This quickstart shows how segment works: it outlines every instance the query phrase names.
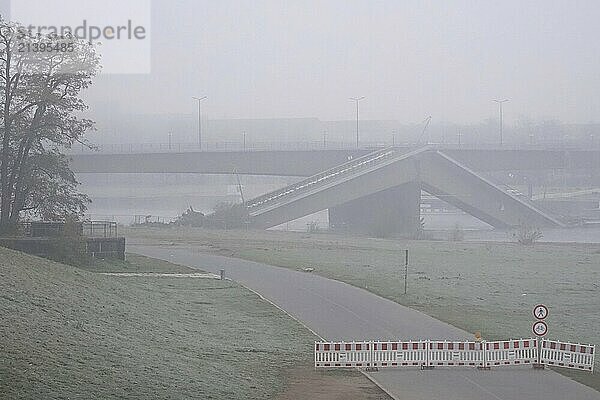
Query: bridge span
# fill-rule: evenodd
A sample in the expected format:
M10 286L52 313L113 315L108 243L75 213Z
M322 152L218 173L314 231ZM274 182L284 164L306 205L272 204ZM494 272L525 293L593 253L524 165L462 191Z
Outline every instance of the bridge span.
M504 229L521 225L562 227L566 224L557 217L543 210L525 197L489 180L444 152L431 147L423 147L416 150L390 148L376 151L321 172L291 185L247 201L244 205L248 213L250 225L259 228L269 228L324 209L329 209L330 224L371 233L389 234L394 233L415 233L420 227L420 198L422 189L434 195L497 228Z
M134 154L85 154L72 156L72 168L79 173L170 173L241 174L308 177L299 182L245 202L249 225L259 228L269 228L326 209L329 213L330 226L375 234L403 233L412 235L420 229L420 198L422 189L498 229L506 229L522 225L561 227L569 225L569 217L550 212L517 191L498 182L493 182L486 172L501 171L574 170L600 171L600 150L567 149L463 148L455 146L428 145L419 147L390 147L378 149L341 150L152 153Z
M143 153L124 153L110 154L104 153L71 154L71 167L77 173L184 173L229 174L235 170L238 174L289 176L309 176L330 168L378 149L374 147L350 150L309 150L287 151L276 150L258 151L206 151ZM600 150L573 149L563 150L540 148L470 148L447 145L433 145L429 147L439 150L478 171L561 169L575 170L579 169L600 170ZM397 146L398 151L409 151L419 147Z

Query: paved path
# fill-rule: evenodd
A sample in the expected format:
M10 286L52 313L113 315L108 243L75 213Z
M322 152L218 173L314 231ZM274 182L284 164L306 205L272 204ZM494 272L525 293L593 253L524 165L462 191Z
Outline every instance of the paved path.
M226 270L226 276L254 290L299 320L326 340L433 339L470 339L473 335L421 313L344 283L315 275L243 260L202 253L191 247L129 245L128 251L216 273L221 269ZM399 400L478 400L482 399L503 400L600 400L600 393L563 376L549 370L539 371L524 367L519 368L498 368L491 371L482 371L470 368L448 369L441 368L429 371L414 369L383 369L370 375L381 386ZM307 344L307 351L313 352L312 344Z

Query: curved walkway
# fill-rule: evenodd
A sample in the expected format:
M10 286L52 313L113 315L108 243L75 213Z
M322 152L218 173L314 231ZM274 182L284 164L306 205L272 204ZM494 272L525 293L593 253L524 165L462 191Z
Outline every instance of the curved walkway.
M471 339L472 335L455 327L366 291L341 282L306 273L249 261L202 253L192 247L129 245L128 251L215 273L224 268L226 276L257 292L327 340L430 339ZM383 369L368 375L396 399L405 400L477 400L482 399L505 400L600 400L600 393L550 370L534 370L529 367L516 368L499 368L488 371L466 368L421 371L417 369ZM307 345L307 352L313 352L312 343Z

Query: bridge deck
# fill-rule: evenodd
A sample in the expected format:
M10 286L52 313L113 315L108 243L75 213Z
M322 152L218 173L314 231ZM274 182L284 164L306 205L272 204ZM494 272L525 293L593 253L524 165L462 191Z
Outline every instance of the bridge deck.
M392 148L377 151L327 170L294 184L250 200L246 204L251 224L257 227L268 228L321 210L330 208L410 182L418 182L428 192L454 205L497 228L506 228L526 224L538 226L563 226L560 221L509 189L495 184L442 152L426 147L406 153Z

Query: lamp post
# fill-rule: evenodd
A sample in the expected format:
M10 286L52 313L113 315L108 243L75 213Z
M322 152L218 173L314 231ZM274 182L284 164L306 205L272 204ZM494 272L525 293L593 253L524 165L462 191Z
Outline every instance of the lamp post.
M356 105L356 147L359 148L359 102L365 98L366 97L363 96L359 97L351 97L350 100L354 101Z
M500 122L499 126L500 142L501 147L503 144L503 103L509 101L508 99L498 100L494 99L493 101L499 104L499 114Z
M202 150L202 135L201 114L201 101L207 99L207 95L202 97L191 97L196 100L198 105L198 146L199 150Z

